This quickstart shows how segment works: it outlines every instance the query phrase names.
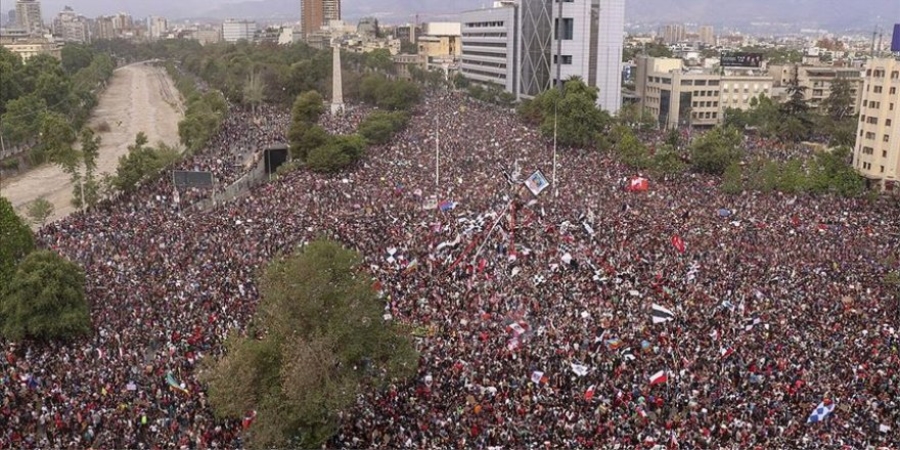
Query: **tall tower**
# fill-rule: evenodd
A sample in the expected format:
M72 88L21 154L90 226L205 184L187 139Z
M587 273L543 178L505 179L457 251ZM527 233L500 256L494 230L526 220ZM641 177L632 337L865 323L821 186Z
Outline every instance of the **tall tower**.
M40 2L35 0L17 0L16 5L16 15L18 27L24 29L33 35L41 35L43 32L43 26Z
M301 23L303 36L307 36L320 30L325 26L327 26L331 20L341 20L341 5L340 0L301 0Z
M336 115L344 111L344 106L342 92L342 77L341 70L340 47L336 40L333 44L333 81L331 109L331 114Z

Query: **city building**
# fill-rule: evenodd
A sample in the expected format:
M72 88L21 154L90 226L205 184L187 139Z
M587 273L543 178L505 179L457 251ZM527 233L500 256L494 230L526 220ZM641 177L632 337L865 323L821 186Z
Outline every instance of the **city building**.
M399 78L407 80L411 80L412 78L410 69L414 67L425 70L425 58L419 55L413 54L397 54L392 56L396 75Z
M443 70L447 75L451 71L457 70L459 56L461 55L461 24L457 22L433 22L424 24L422 34L417 39L417 53L425 57L427 70L433 70L438 69Z
M94 40L108 40L115 39L117 35L116 29L114 23L114 18L111 16L101 16L94 19L92 32Z
M852 101L853 113L858 112L862 99L862 88L863 84L862 69L854 67L837 67L822 65L787 64L783 65L769 65L768 70L775 83L776 88L786 88L796 78L799 85L804 88L804 98L812 109L822 108L824 100L830 96L832 83L837 79L846 80L849 84ZM779 100L786 100L784 97Z
M722 123L726 108L745 110L750 109L752 100L762 95L771 96L773 80L764 70L757 68L717 68L713 69L686 67L683 60L679 58L654 58L646 56L637 56L635 62L635 90L639 99L638 104L656 118L661 128L700 127L709 127Z
M301 0L301 29L304 37L316 32L327 26L333 20L341 20L341 4L340 0Z
M410 42L415 43L418 37L421 33L421 29L418 25L408 24L403 25L399 25L394 28L394 34L395 38L401 41L406 42Z
M517 25L517 3L511 2L499 2L491 9L468 11L461 14L461 50L460 73L473 82L498 84L509 92L517 92L518 70L516 66L517 57L516 53L517 43L516 35Z
M664 42L668 44L674 44L683 41L685 38L686 34L684 25L680 24L671 24L663 26L660 34Z
M377 18L371 17L361 18L358 23L357 28L357 34L361 36L370 37L378 37L379 33L379 27Z
M8 11L7 16L8 18L7 25L11 27L17 25L17 19L16 10L12 9Z
M709 46L716 46L716 40L713 26L700 26L698 30L699 42L704 45Z
M32 57L42 54L48 54L58 59L61 59L61 46L57 43L49 39L36 37L18 38L2 37L0 40L0 46L4 47L10 51L20 55L25 62Z
M41 5L39 1L35 0L16 0L16 24L18 28L25 29L30 35L39 36L43 34L44 29L41 11Z
M167 19L163 17L155 16L149 16L147 19L147 28L149 35L150 39L155 40L159 39L165 36L168 30L168 26Z
M853 165L860 174L879 186L883 190L897 192L900 188L900 58L878 58L870 61L865 70L862 106L859 117L859 122L853 158Z
M222 25L222 40L226 42L236 42L240 40L252 41L256 33L257 25L255 21L231 19L227 19Z
M53 35L60 38L63 42L70 42L85 43L90 42L90 28L87 19L82 16L77 15L71 7L66 6L57 16L53 23Z
M622 56L624 35L624 0L576 0L559 2L551 0L522 0L517 3L497 2L492 10L481 10L464 13L465 20L462 47L464 60L462 74L481 70L480 78L471 77L477 81L487 81L506 85L511 78L516 86L512 92L519 98L531 98L567 79L578 76L587 84L598 89L598 106L612 113L617 112L621 105ZM499 77L503 56L502 50L514 58L512 64L506 63L506 79ZM504 42L477 41L475 37L494 37ZM510 9L515 9L515 20L509 20ZM484 21L478 17L495 17L499 20ZM478 27L491 27L491 31L478 32ZM485 43L495 51L484 51ZM485 70L491 66L496 70Z

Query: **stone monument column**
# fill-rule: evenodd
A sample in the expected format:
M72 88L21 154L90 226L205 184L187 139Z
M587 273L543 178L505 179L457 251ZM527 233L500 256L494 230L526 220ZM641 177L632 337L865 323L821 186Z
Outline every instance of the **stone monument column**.
M331 114L336 115L344 111L344 107L342 91L342 77L341 70L340 47L335 43L333 46L333 81L331 109Z

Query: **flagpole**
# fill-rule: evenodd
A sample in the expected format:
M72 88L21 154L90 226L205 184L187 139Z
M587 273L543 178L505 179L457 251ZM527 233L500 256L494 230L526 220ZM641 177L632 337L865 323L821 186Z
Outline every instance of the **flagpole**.
M557 130L558 116L557 112L558 108L558 98L554 105L554 123L553 146L553 154L552 181L554 189L554 197L558 197L557 170Z
M440 193L439 192L439 188L440 184L439 180L440 174L440 156L439 133L439 121L437 116L435 116L435 172L436 194Z

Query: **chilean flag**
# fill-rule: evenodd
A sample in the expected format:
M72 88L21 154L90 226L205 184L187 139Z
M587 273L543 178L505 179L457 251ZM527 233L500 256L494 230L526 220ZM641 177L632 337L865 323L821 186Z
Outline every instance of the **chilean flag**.
M662 370L650 376L650 384L651 386L662 383L666 383L668 378L667 371Z
M593 399L595 391L595 385L591 385L586 391L584 395L584 397L585 401L589 402Z
M686 249L685 244L683 240L680 236L676 235L674 235L671 240L673 246L677 249L679 253L684 253Z

